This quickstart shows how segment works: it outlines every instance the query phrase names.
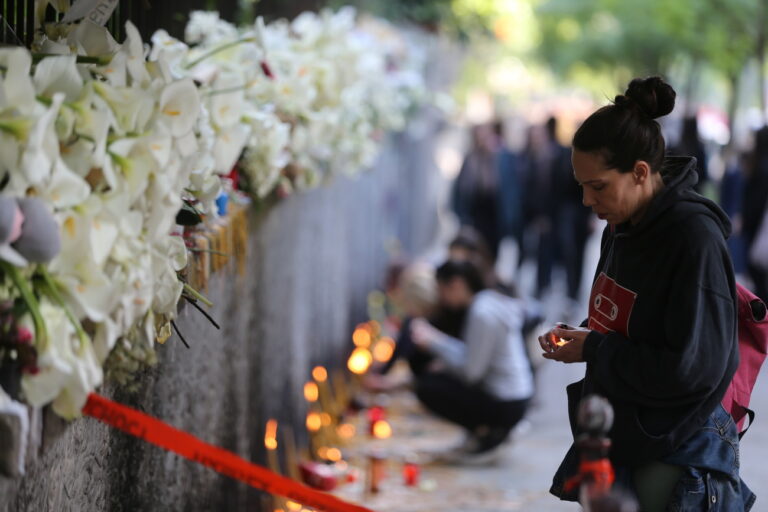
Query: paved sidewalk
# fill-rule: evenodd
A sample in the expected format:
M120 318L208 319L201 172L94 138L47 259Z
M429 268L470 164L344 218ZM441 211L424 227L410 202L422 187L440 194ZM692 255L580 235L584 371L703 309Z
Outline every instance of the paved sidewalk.
M339 494L347 499L359 502L378 512L486 512L537 511L555 512L580 510L576 504L559 502L547 492L553 473L571 441L566 412L565 385L582 377L584 365L561 365L546 361L537 375L539 392L536 405L525 423L515 432L513 440L506 445L497 463L484 466L462 466L426 465L422 467L421 488L403 487L398 456L416 450L434 451L458 442L462 436L459 431L421 411L412 396L405 394L394 397L391 418L394 434L391 439L379 443L390 455L388 474L380 494L366 497L363 492L364 478L358 483L341 489ZM742 477L757 494L759 500L753 511L768 511L768 469L765 464L768 454L768 373L764 371L755 391L753 403L759 418L742 443ZM353 446L353 464L365 467L364 459Z

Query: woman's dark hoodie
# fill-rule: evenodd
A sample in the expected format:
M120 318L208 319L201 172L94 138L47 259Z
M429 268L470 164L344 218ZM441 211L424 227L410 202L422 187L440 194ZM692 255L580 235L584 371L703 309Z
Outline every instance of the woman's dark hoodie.
M606 396L614 407L615 421L610 436L613 442L610 458L617 464L631 466L662 458L672 453L702 426L721 401L738 365L735 280L726 240L730 232L730 222L720 207L692 190L697 181L696 160L688 157L668 157L661 172L666 186L654 197L638 225L608 226L603 235L601 253L591 297L589 327L593 330L585 340L584 352L587 368L585 380L569 387L569 407L574 431L574 412L582 395L596 393Z

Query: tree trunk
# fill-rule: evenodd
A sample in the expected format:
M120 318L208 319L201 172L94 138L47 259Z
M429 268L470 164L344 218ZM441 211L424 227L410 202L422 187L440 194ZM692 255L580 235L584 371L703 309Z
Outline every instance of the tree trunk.
M696 111L694 97L695 91L697 86L701 68L701 60L697 58L693 58L691 61L690 71L686 82L684 100L685 102L683 111L684 117L692 117L696 115Z
M766 24L768 21L768 7L765 2L761 2L758 14L758 32L756 40L756 54L758 66L758 80L761 115L764 124L768 124L766 116L768 116L768 79L766 75L766 42L767 44Z
M725 149L725 153L732 149L735 141L734 138L735 117L739 101L739 85L741 72L737 72L729 75L728 79L730 87L730 93L727 110L729 134L729 140Z

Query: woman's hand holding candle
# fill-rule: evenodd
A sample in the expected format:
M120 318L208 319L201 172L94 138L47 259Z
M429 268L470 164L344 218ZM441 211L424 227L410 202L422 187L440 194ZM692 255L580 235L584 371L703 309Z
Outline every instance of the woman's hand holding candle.
M583 351L584 341L591 330L580 328L574 328L560 324L539 338L539 342L544 353L544 358L567 363L583 362Z

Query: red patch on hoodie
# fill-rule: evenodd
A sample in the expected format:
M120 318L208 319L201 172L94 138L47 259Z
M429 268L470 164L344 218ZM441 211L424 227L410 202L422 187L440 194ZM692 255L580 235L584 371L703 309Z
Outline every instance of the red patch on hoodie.
M610 332L618 332L627 338L630 317L637 295L636 293L624 287L618 285L616 281L610 278L604 273L600 273L592 288L590 298L588 328L606 334Z

